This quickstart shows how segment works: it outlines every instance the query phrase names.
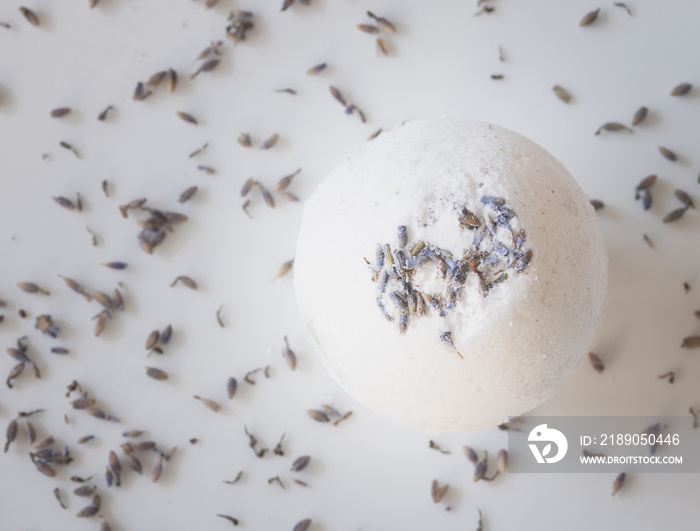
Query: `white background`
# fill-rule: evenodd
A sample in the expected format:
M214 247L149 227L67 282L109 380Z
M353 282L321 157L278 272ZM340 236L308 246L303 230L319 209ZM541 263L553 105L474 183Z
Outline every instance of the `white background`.
M249 220L241 210L240 186L250 175L271 188L280 177L302 167L290 190L304 200L326 173L380 127L388 129L407 119L451 115L481 119L514 129L541 144L563 162L588 194L607 203L599 215L610 258L610 299L605 321L592 348L605 360L605 373L597 374L585 362L555 397L534 412L545 415L687 415L689 406L700 407L698 352L679 349L682 338L700 330L699 217L692 209L677 224L662 224L663 215L678 206L674 188L698 195L700 87L677 99L668 94L680 82L698 83L700 2L629 1L633 16L610 3L493 0L494 13L475 17L476 1L318 0L280 12L281 1L222 1L211 11L190 0L103 0L91 11L86 2L30 1L42 24L33 28L20 16L18 1L1 1L0 20L12 25L0 30L0 297L8 302L0 328L3 349L27 333L43 378L36 381L28 370L11 389L0 387L0 424L4 427L19 411L46 408L32 419L41 437L51 434L70 447L76 460L51 480L33 470L23 430L8 454L0 454L0 530L97 529L98 521L73 516L90 501L73 496L69 475L97 475L104 515L115 530L231 529L216 513L235 515L243 529L292 529L300 519L313 518L311 530L476 529L480 507L486 529L696 529L700 518L697 475L632 475L614 499L610 494L614 475L505 475L490 483L472 483L472 468L459 449L464 443L493 455L507 443L506 433L497 429L431 438L453 453L445 456L427 447L431 435L396 426L358 405L331 381L315 359L295 308L291 274L273 283L278 267L293 256L302 206L278 200L272 211L255 194ZM150 483L151 456L144 456L145 476L125 472L123 487L106 489L102 475L109 451L123 442L122 430L139 428L166 448L180 448L157 484ZM150 257L138 249L136 220L121 218L116 205L144 196L155 208L182 212L190 218ZM121 281L128 310L114 318L101 338L92 337L93 317L101 309L63 286L59 273L108 293ZM75 378L122 424L110 424L69 408L64 389ZM399 30L388 38L392 56L378 57L373 37L356 30L368 9L391 20ZM161 88L143 103L130 99L137 82L169 66L180 74L174 95ZM233 8L254 11L256 28L235 48L225 37L226 18ZM190 81L196 55L212 41L224 39L220 68ZM325 402L355 414L337 428L312 422L304 412ZM143 345L150 331L170 323L176 332L164 355L147 358ZM627 123L642 104L650 108L648 119L633 132L592 134L606 121ZM255 459L243 431L244 424L270 449L285 432L284 455ZM647 174L658 173L650 212L634 201L634 186ZM345 114L327 90L331 83L367 114L368 124ZM272 150L244 149L235 140L245 130L257 143L276 132L281 139ZM53 341L33 329L34 317L49 312L62 329ZM81 213L61 209L50 197L80 192L86 207ZM284 334L300 358L293 374L280 354ZM432 479L451 484L445 500L437 506L429 499ZM34 281L52 292L49 296L25 294L15 287L20 281ZM269 380L258 373L255 387L241 381L246 371L271 365ZM148 364L170 372L167 382L152 381L143 373ZM312 455L310 468L294 475L289 469L294 457ZM200 283L198 292L169 283L183 273ZM603 9L594 26L579 28L580 17L599 6ZM554 83L567 88L574 98L567 106L551 93ZM193 201L180 206L178 195L191 184L200 187ZM224 406L214 414L192 398L197 393ZM229 375L239 379L239 394L229 402L225 387ZM115 259L129 262L127 271L110 271L99 264ZM75 110L63 119L49 118L49 111L67 105ZM189 112L199 120L197 127L176 119L175 111ZM317 77L306 76L306 69L323 61L330 66ZM658 154L660 144L680 154L675 164ZM62 511L51 492L59 487L70 508ZM80 161L57 144L71 142L82 154ZM109 104L117 109L105 123L95 118ZM4 377L15 361L2 353L0 372ZM55 343L71 349L65 358L48 352ZM671 369L677 372L675 385L655 377ZM218 327L214 313L222 305L226 328ZM194 159L187 155L207 141L210 148ZM224 485L241 470L246 473L239 485ZM196 170L199 163L216 168L214 176ZM96 439L78 446L76 439L91 432ZM289 483L293 476L308 482L307 489ZM288 489L266 482L278 474ZM86 226L100 236L94 248ZM274 92L290 86L297 95ZM100 191L106 178L111 197Z

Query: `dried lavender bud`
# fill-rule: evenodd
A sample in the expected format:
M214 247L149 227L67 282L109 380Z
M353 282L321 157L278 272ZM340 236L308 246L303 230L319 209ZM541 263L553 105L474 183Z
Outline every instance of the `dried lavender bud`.
M500 449L497 456L497 460L498 468L499 472L504 473L507 471L508 455L507 451L504 449Z
M237 381L234 377L230 377L227 382L227 391L228 397L229 399L233 399L235 395L237 388Z
M436 504L440 502L443 498L449 488L449 484L440 485L440 484L435 478L431 485L431 497L432 501Z
M552 89L554 93L557 97L559 99L565 103L569 103L571 100L571 96L569 92L560 86L559 85L555 85Z
M150 87L155 88L163 81L166 75L166 71L159 71L152 75L149 79L146 84Z
M338 89L333 86L329 86L329 90L331 94L334 98L335 99L344 106L346 105L345 99L344 98Z
M133 445L134 449L138 451L142 451L155 450L156 448L156 442L154 441L143 441L136 443Z
M595 135L599 135L603 131L615 132L622 131L626 131L632 133L633 131L632 129L620 123L614 122L609 122L602 125L595 133Z
M179 276L171 283L170 287L174 287L178 282L189 288L189 289L196 290L198 289L197 283L194 280L187 276Z
M253 185L257 184L257 180L256 182L253 178L248 178L241 189L241 197L245 197L250 191L252 189Z
M47 448L52 445L55 441L54 437L50 435L40 441L36 442L32 447L36 450Z
M114 473L118 473L122 471L120 462L115 452L110 449L108 456L108 460L109 466Z
M23 350L12 348L7 348L6 351L11 357L20 362L28 364L31 364L32 362Z
M389 45L387 41L380 37L378 37L376 41L377 50L379 55L380 54L386 56L390 55L391 51L390 45Z
M67 509L67 507L62 500L61 496L62 492L59 488L54 488L53 492L54 496L59 503L62 509Z
M125 262L121 262L118 261L114 262L102 263L102 265L108 268L118 270L122 270L126 269L129 265Z
M301 167L294 172L284 177L279 180L275 187L275 191L279 193L287 189L291 183L293 178L301 172Z
M38 293L46 295L50 294L49 292L41 288L37 284L30 282L21 282L17 284L18 288L28 293Z
M74 475L70 477L70 481L76 482L79 483L84 483L90 481L94 476L94 475L87 478L84 478Z
M135 472L142 475L142 466L140 462L136 456L131 453L125 453L125 460L129 467Z
M165 371L152 367L146 367L146 374L150 377L156 380L162 381L168 379L169 375Z
M53 118L60 118L70 114L72 109L67 107L63 107L65 108L59 108L55 109L50 112L50 116Z
M279 270L277 274L272 280L275 280L280 278L288 273L292 268L294 261L293 259L283 263Z
M601 209L604 208L605 204L600 200L595 199L591 199L590 202L593 207L596 211Z
M296 367L297 361L295 353L290 349L288 341L287 336L284 336L285 347L282 349L282 353L290 369L294 371Z
M179 111L177 112L176 113L176 117L186 122L194 125L198 125L198 121L191 115L190 114Z
M691 336L684 338L681 345L682 348L690 349L691 348L700 348L700 336Z
M190 75L190 79L195 79L200 73L212 71L219 65L220 61L219 59L212 59L203 63L194 73Z
M358 24L357 27L360 31L371 34L376 34L380 31L378 27L373 25L363 24Z
M33 11L25 7L19 7L19 10L21 13L30 24L35 27L38 27L40 24L39 18L37 16Z
M247 133L241 133L238 138L237 141L241 146L246 147L246 148L251 147L252 143L250 135Z
M462 450L465 455L469 461L473 464L476 464L478 461L478 457L476 453L473 449L468 446L464 445L463 447L462 445Z
M485 478L485 475L487 470L487 466L486 461L480 461L476 463L473 476L473 482L477 482Z
M192 186L183 191L178 200L181 204L191 199L195 194L198 190L198 186Z
M275 205L274 200L270 192L265 188L264 189L261 185L261 191L263 199L268 207L273 208L274 208Z
M172 334L172 327L169 323L166 327L160 334L159 341L161 344L166 345L168 344L171 338Z
M330 420L328 416L322 411L312 409L308 409L310 410L307 410L307 414L311 419L316 421L319 422L329 422Z
M376 16L376 15L369 11L367 11L367 16L373 19L381 30L387 33L392 34L396 33L396 29L393 24L389 22L386 18Z
M681 218L684 214L687 208L688 207L681 207L683 208L679 208L672 211L664 217L662 221L665 223L667 223L675 221Z
M293 463L291 467L291 471L296 472L300 471L307 467L311 459L307 454L306 456L302 456L296 459Z
M6 432L6 442L4 448L4 452L7 453L9 449L10 444L15 441L17 433L18 427L17 421L13 418L8 425Z
M48 477L55 477L56 473L55 469L54 469L49 465L45 462L41 460L34 460L34 464L37 470Z
M626 478L626 473L620 473L615 479L612 485L612 494L610 495L614 496L623 486L625 482Z
M77 441L78 444L84 444L95 438L95 436L93 435L87 435L80 437Z
M28 442L33 445L35 443L36 439L36 433L35 429L33 425L30 421L26 421L26 433Z
M111 487L113 483L115 474L113 473L109 467L105 467L105 480L107 487ZM117 486L119 486L119 476L120 475L116 474L117 478Z
M164 222L167 224L177 224L186 222L189 218L185 215L180 213L174 212L167 212L163 214L164 218Z
M653 175L649 175L640 181L636 188L637 192L648 189L655 183L657 179L657 175L651 174Z
M200 401L206 407L214 412L218 412L220 410L221 406L215 402L209 399L203 398L199 396L195 395L194 397L195 399Z
M691 208L695 208L693 201L689 194L682 190L676 189L674 192L675 197L684 204L685 207Z
M163 455L159 453L151 477L152 484L158 481L162 473L163 467Z
M170 68L166 73L166 87L169 92L174 92L176 88L177 84L177 75L176 71Z
M588 352L588 358L592 366L597 373L602 373L604 369L604 365L600 357L592 352Z
M646 118L647 117L648 109L648 108L643 106L638 109L634 115L632 120L632 124L633 126L637 126L641 124Z
M310 519L305 519L300 521L294 526L293 531L307 531L313 521Z
M54 324L52 319L50 315L42 314L36 318L35 328L39 330L43 333L53 338L56 338L60 330L58 326Z
M262 142L261 149L269 149L273 147L277 142L279 138L279 135L275 133L271 136Z
M669 149L662 146L658 147L660 153L666 158L671 161L677 161L678 156L677 155L677 154Z
M321 72L326 69L327 65L326 63L320 63L306 70L306 75L315 75Z
M91 497L95 494L97 487L94 485L83 485L83 486L76 488L73 492L76 496L85 497Z
M584 27L589 25L593 23L597 18L600 11L600 7L594 11L587 13L579 22L579 26Z
M153 93L145 87L147 86L143 82L139 81L136 86L133 93L132 98L135 101L141 101L145 99Z
M100 506L100 498L97 494L93 497L93 501L91 505L85 507L79 511L76 515L78 517L90 517L94 516L99 512Z
M686 94L691 90L692 86L691 84L687 83L681 83L672 89L670 93L673 96L681 96Z
M197 169L209 175L212 175L216 173L215 169L211 167L203 165L199 165L198 164Z

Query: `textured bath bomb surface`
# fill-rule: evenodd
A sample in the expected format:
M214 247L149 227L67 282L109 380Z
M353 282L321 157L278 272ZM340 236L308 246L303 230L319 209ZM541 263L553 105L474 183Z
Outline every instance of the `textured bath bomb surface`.
M325 367L346 391L368 407L400 423L434 432L459 432L495 426L538 405L556 392L562 380L578 366L594 337L607 300L607 258L599 225L589 200L563 165L537 144L507 129L477 121L441 119L409 122L374 139L334 169L305 204L295 259L295 288L300 311Z

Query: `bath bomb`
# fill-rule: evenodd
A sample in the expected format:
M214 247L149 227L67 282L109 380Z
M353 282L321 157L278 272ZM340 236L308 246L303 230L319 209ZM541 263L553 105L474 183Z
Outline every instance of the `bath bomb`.
M305 204L295 258L295 290L302 317L324 366L347 392L369 408L401 424L433 432L459 432L496 426L537 406L555 393L564 379L579 365L595 335L607 301L607 257L599 224L588 198L562 164L537 144L510 130L483 122L453 119L411 121L370 141L331 172Z

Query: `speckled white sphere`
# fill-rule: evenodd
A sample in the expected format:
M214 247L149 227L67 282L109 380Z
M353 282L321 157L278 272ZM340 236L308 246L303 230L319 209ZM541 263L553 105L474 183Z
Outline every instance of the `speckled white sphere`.
M563 379L578 366L594 337L607 300L607 258L599 225L590 202L571 175L553 156L527 138L501 127L476 121L442 119L410 122L371 141L333 170L305 205L295 260L295 287L300 311L325 367L346 391L368 407L400 423L434 432L459 432L495 426L538 405L556 392ZM406 226L406 240L397 235L400 226Z

